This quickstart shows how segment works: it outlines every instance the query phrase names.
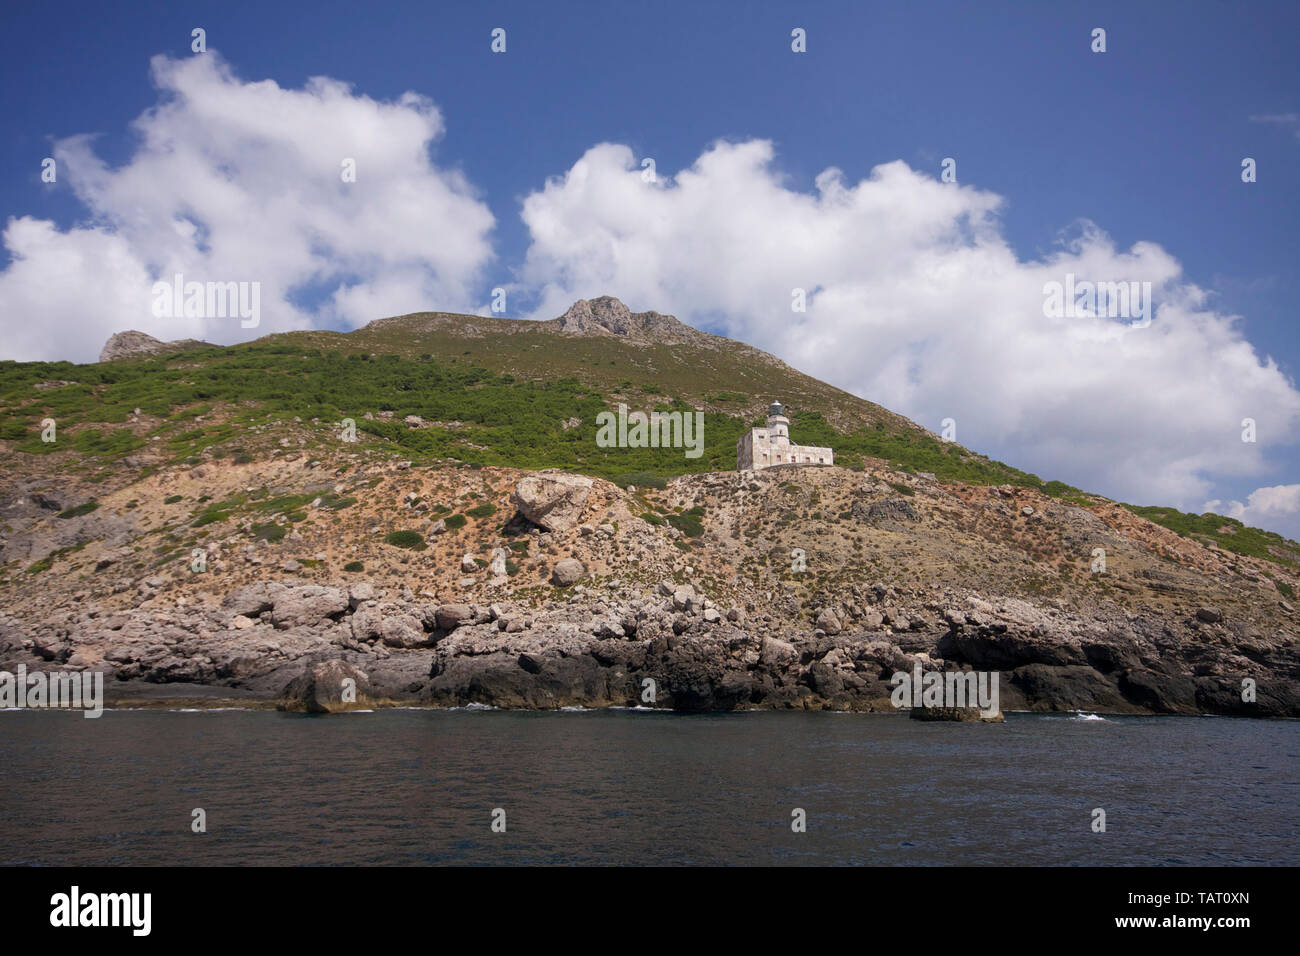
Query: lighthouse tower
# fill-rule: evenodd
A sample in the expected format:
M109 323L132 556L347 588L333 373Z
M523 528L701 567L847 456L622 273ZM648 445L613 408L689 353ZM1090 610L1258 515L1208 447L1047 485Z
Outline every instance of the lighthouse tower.
M831 448L795 445L791 443L789 435L790 421L780 401L775 401L769 407L764 427L752 429L740 438L737 445L737 470L759 470L778 465L833 465L833 452Z
M773 439L781 438L788 442L789 438L789 420L781 403L777 401L770 405L766 421L768 436Z

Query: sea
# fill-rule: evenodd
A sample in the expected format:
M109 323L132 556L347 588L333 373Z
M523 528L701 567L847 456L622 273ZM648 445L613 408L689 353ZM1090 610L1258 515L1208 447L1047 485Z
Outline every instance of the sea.
M1003 724L918 722L896 715L762 711L699 716L640 709L522 712L475 708L453 710L397 709L315 716L260 710L108 710L95 720L67 711L0 711L0 862L6 865L309 865L628 865L689 866L1211 865L1300 864L1300 721L1009 713Z

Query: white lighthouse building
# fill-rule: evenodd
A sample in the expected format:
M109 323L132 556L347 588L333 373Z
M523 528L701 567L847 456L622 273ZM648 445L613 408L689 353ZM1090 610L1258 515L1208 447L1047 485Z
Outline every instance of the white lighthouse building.
M778 465L833 464L833 450L827 447L792 445L789 436L789 421L780 402L774 402L769 409L765 427L752 429L739 439L737 447L737 470L759 470Z

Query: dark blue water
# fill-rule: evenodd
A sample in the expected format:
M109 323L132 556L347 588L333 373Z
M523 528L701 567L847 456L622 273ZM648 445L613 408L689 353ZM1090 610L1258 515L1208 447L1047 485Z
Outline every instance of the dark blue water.
M763 712L710 716L631 712L545 713L407 710L320 717L244 711L195 712L109 711L96 721L72 713L0 712L0 862L7 864L354 864L503 863L762 864L1300 864L1300 723L1216 718L1111 718L1104 722L1060 716L1009 715L1004 725L922 723L895 716ZM207 834L191 833L192 809L206 810ZM807 832L791 832L792 809L806 811ZM1092 832L1092 809L1105 809L1107 832ZM505 810L506 833L491 832L493 809Z

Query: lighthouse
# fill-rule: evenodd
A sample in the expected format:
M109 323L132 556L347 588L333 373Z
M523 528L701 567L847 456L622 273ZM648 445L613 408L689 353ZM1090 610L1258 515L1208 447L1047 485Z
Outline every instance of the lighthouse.
M753 428L739 439L737 447L737 471L757 470L780 465L833 465L833 452L831 448L816 446L804 446L791 443L789 431L790 421L781 402L775 400L769 407L764 427Z

